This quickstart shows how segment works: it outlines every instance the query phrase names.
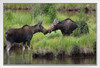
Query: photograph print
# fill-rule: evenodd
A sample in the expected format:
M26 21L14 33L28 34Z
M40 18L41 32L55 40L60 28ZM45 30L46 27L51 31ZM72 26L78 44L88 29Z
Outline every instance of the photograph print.
M55 65L59 64L70 65L88 65L86 64L92 65L96 65L97 63L96 58L97 60L96 50L97 52L96 45L97 41L96 34L97 36L96 23L97 25L96 16L96 12L97 12L96 8L97 4L95 3L4 3L3 6L3 26L3 33L4 43L3 48L4 52L3 53L3 57L4 65L22 65L29 64L33 65L37 64L46 65Z

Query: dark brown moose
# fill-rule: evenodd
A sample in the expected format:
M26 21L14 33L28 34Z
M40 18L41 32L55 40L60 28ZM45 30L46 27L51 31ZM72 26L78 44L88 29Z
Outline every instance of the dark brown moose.
M27 44L29 46L27 46L30 54L30 42L32 38L33 34L38 33L36 32L41 32L45 34L47 33L47 30L43 28L45 27L42 26L42 22L40 23L39 23L33 26L25 25L21 28L15 29L10 29L5 33L6 35L6 42L7 46L6 49L7 53L7 57L9 57L9 51L11 47L14 43L21 43L22 41L23 45L23 54L24 56L25 45L27 41ZM9 64L9 61L8 62Z
M76 22L73 21L69 18L66 19L62 21L59 21L56 19L55 18L53 24L49 27L48 32L49 33L53 31L60 30L61 30L61 31L64 37L65 36L67 35L67 36L71 34L73 30L75 30L77 27Z

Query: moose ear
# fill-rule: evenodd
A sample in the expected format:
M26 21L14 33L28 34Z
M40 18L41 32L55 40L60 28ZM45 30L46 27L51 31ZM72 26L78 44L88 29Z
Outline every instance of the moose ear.
M39 25L39 20L38 23Z
M42 22L42 20L40 24L41 26Z
M56 17L53 22L53 23L55 26L58 22Z
M57 19L56 17L53 22L54 24L57 20Z
M60 22L60 20L57 21Z

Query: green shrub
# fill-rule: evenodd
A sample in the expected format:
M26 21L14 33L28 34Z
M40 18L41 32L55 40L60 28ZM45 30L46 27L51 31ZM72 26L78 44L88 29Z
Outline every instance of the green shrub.
M80 30L81 29L77 28L73 31L72 35L75 36L80 36Z
M55 5L51 5L49 9L48 14L51 20L51 22L50 20L51 24L56 17L56 15L57 11L55 7L57 7Z
M55 34L55 32L50 32L52 33L48 34L47 38L49 39L57 37L61 37L60 36L62 37L62 34L60 30L58 32L57 30Z
M86 16L84 8L85 8L84 4L80 6L80 13L76 16L79 17L76 21L77 23L78 28L77 29L73 31L72 35L77 36L81 36L79 35L89 33L89 28L86 22L89 18Z
M77 22L78 29L77 27L73 32L72 35L77 36L81 36L79 35L89 33L89 29L87 23L84 22L84 21L81 21Z
M34 8L34 18L36 18L37 16L43 16L42 18L46 16L46 17L49 17L47 18L48 19L48 23L52 23L54 19L56 18L56 12L57 12L56 7L54 4L41 4L36 6L37 6ZM49 19L48 18L49 18Z
M43 14L49 15L48 14L50 6L54 5L52 4L43 4Z

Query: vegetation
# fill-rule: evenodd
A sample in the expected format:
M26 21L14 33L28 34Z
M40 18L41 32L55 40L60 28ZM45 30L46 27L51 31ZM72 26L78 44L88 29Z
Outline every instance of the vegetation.
M74 3L66 4L66 3L61 4L59 3L59 4L57 4L57 6L56 6L57 8L68 9L68 8L77 8L82 6L86 6L88 3L83 3L83 4L80 3L80 4L75 3L73 4ZM19 7L26 8L26 7L34 7L34 6L39 5L41 6L41 4L36 3L36 4L23 4L21 3L19 4L19 3L16 3L16 4L4 4L5 7L7 8L19 8ZM96 7L96 4L95 3L89 3L91 9L94 9ZM42 5L43 5L43 4Z
M47 21L45 21L49 23L53 22L54 18L56 18L56 14L57 10L55 5L53 4L38 4L40 5L35 7L37 8L34 8L33 12L34 10L34 18L36 18L38 20L39 17L43 17L42 18L46 17ZM41 20L40 18L41 22L43 19Z
M34 52L36 52L38 50L42 50L46 49L54 51L54 53L58 53L56 52L61 49L67 52L69 52L72 48L73 46L78 45L80 47L89 46L90 50L93 51L93 43L96 42L96 13L85 14L84 10L79 13L74 13L74 12L71 14L67 12L59 12L58 13L57 8L62 8L62 10L65 6L65 8L69 8L71 5L74 9L76 6L81 7L80 4L49 4L43 4L43 6L40 4L36 5L34 4L30 5L32 4L5 4L6 7L15 8L18 6L26 7L27 6L35 6L33 5L38 6L32 11L20 11L6 10L4 13L4 42L5 40L5 33L8 29L13 28L19 28L26 24L29 25L33 25L37 23L39 21L43 21L43 24L42 25L47 29L49 28L53 21L56 16L60 21L66 19L66 18L70 18L74 21L85 21L87 24L89 29L89 33L85 34L81 34L80 36L76 37L75 36L76 34L77 36L79 31L77 31L77 30L72 33L72 35L64 37L62 35L61 31L59 30L55 33L56 32L52 32L49 34L45 35L42 33L38 33L34 34L32 39L31 42L31 47L32 47ZM96 5L94 4L89 4L91 8ZM86 4L81 4L82 5L84 6L82 7L86 6ZM14 5L13 7L10 5ZM34 12L34 14L31 13Z

